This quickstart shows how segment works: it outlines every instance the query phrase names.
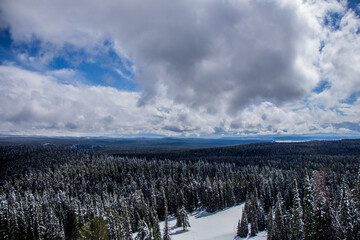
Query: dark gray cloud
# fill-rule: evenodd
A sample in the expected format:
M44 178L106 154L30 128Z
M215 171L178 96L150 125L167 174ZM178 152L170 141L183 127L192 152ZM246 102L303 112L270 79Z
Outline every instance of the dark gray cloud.
M157 0L150 1L130 0L126 1L110 0L49 1L1 0L0 5L0 28L8 28L15 43L19 46L38 43L42 53L39 59L24 55L18 56L40 65L36 73L10 63L3 63L0 67L0 132L74 134L127 134L150 133L176 135L195 134L265 134L284 133L329 132L338 130L343 132L358 131L358 125L354 124L360 116L359 100L354 94L359 91L360 35L357 30L360 25L360 19L346 9L346 2L334 0L305 1L299 0L231 0L227 1L209 0L187 0L179 1ZM113 88L79 85L76 80L83 77L76 69L75 65L99 55L98 51L107 53L110 46L125 63L132 62L127 66L139 85L139 92L119 91ZM61 55L61 49L67 48L83 53L90 58L86 60L75 56L74 69L46 70L52 58ZM322 20L329 12L341 12L342 19L336 32L322 25ZM105 74L101 80L111 84L115 81ZM122 69L113 69L121 75ZM322 86L320 79L329 86Z
M174 132L178 133L182 133L184 131L177 126L165 126L161 129Z
M164 89L167 97L196 109L203 107L209 112L214 113L225 108L230 114L260 100L269 100L280 103L302 97L316 85L317 78L306 73L314 71L312 64L314 60L306 55L308 48L307 43L313 36L306 18L300 14L298 6L290 1L277 0L273 1L219 1L215 0L205 1L169 1L165 0L145 1L108 1L91 1L60 1L56 3L22 2L23 8L19 9L18 4L5 0L0 6L3 10L2 17L8 24L14 40L30 39L34 36L45 42L57 45L69 44L85 49L97 48L99 42L110 39L121 56L131 58L138 70L134 77L144 90L138 105L153 103L152 99L158 95L160 86ZM309 66L303 66L298 62L310 62Z
M66 128L70 130L74 130L78 128L79 127L75 124L71 122L67 122L65 125L65 129Z
M302 42L308 38L308 25L300 20L293 8L280 6L277 2L266 3L255 1L250 3L244 2L235 3L230 1L214 2L210 1L205 4L194 4L197 11L188 6L181 6L173 10L173 2L168 7L166 3L152 19L157 19L146 24L148 29L131 47L139 64L143 66L141 74L137 76L137 80L146 88L142 98L144 102L156 95L159 82L166 87L168 96L176 101L195 108L204 107L210 112L216 112L221 108L225 107L228 112L234 112L250 104L264 99L279 102L284 102L302 97L311 90L317 80L304 74L304 69L300 69L296 64L298 59L303 57Z
M357 132L360 132L360 125L359 123L349 122L344 122L340 123L333 124L333 126L337 129L342 129L340 128L346 129Z

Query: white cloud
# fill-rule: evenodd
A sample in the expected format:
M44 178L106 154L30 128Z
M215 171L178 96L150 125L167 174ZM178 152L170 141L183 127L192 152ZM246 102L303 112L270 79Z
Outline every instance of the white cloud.
M269 99L280 102L301 98L315 86L318 81L317 71L312 64L317 58L316 52L306 50L318 47L314 41L314 33L307 19L303 17L297 5L290 1L187 1L173 2L159 0L150 2L136 1L95 1L64 1L46 2L38 1L26 2L3 1L1 5L3 18L8 22L13 38L18 41L29 41L35 36L45 44L49 43L61 49L66 43L91 51L106 39L111 39L124 56L130 56L143 73L135 76L145 89L143 101L156 96L158 84L166 86L168 97L176 101L196 108L205 107L209 112L219 111L221 107L226 107L229 112L236 111L255 101ZM224 103L217 104L220 98Z
M0 110L0 133L18 133L60 135L115 135L153 133L171 135L205 133L211 131L209 127L203 125L208 123L199 114L192 112L180 105L174 105L166 99L157 99L156 105L140 107L136 106L141 94L134 92L119 91L114 88L94 86L64 84L56 78L68 75L75 76L71 70L54 71L44 74L28 71L15 66L0 66L1 103ZM163 126L174 126L167 128Z
M346 2L333 0L323 1L280 0L264 1L237 0L229 1L171 1L161 0L149 1L65 1L18 1L2 0L0 4L0 27L8 27L15 44L28 44L38 39L41 52L37 58L22 53L18 56L25 65L30 64L40 72L31 72L15 66L3 65L0 69L1 85L0 132L16 132L89 135L100 134L116 135L141 133L174 134L209 134L222 131L235 134L254 133L260 134L330 132L355 130L360 118L359 100L349 104L343 101L360 90L360 60L359 17L346 8ZM104 41L110 41L119 56L131 60L132 66L124 65L144 90L140 93L120 91L113 88L81 85L83 76L75 70L67 69L52 71L41 68L55 56L61 55L62 49L68 48L88 53L89 60L99 51L105 51ZM329 13L339 13L339 27L325 25L325 19L331 20ZM321 80L328 81L330 87L319 93L311 92ZM122 69L114 69L121 77L128 79Z
M330 127L333 131L348 132L347 128L341 128L343 122L347 122L344 127L353 126L347 123L353 121L354 117L360 117L359 104L351 106L345 106L342 110L347 116L341 116L335 111L325 111L315 107L296 110L294 106L279 107L272 103L266 102L245 108L241 113L234 116L223 114L210 114L204 109L200 111L181 104L177 104L166 98L157 97L153 104L139 107L137 103L141 93L121 91L110 87L65 84L56 78L68 75L77 76L71 71L63 70L44 74L28 71L15 66L0 66L0 102L0 133L23 134L64 135L103 135L118 136L130 134L141 134L148 133L170 135L210 135L220 130L232 134L294 134L327 132ZM336 123L339 130L333 129L331 123Z

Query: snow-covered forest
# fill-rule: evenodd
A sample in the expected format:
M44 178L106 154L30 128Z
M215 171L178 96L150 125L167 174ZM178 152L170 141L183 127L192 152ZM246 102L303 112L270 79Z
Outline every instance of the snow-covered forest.
M173 216L183 220L178 223L186 231L192 231L187 224L187 214L202 210L210 213L245 202L244 210L235 223L238 237L254 236L263 231L268 231L268 239L360 239L360 141L354 140L326 142L251 144L231 147L161 152L118 153L114 154L52 146L0 146L1 169L0 174L0 239L86 239L90 238L101 239L170 239L171 234L165 225L161 231L159 223Z

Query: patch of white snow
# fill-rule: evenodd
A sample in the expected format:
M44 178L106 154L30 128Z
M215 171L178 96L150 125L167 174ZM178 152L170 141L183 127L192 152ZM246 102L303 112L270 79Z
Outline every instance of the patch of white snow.
M232 207L223 210L212 213L208 213L204 211L192 213L189 217L189 221L191 226L188 231L184 232L181 227L176 227L176 218L169 217L169 223L170 235L173 240L232 240L236 237L237 226L238 222L241 217L244 204L243 204ZM257 240L265 240L267 235L266 232L261 232L256 236L248 239ZM163 234L164 222L160 222L161 233Z

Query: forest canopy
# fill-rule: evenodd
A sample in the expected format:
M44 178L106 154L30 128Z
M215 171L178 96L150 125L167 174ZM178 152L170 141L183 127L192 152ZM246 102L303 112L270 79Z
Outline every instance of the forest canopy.
M159 221L167 219L167 215L182 216L199 209L212 212L245 202L243 216L239 216L238 236L256 235L260 231L267 230L269 239L360 239L360 177L359 173L360 155L360 140L343 140L341 141L292 143L261 143L215 148L169 151L162 151L154 149L150 151L134 152L124 150L108 153L53 146L21 145L0 146L1 171L0 180L0 239L81 239L96 232L104 239L161 239L170 235L160 231ZM249 224L250 230L244 227L245 222Z

